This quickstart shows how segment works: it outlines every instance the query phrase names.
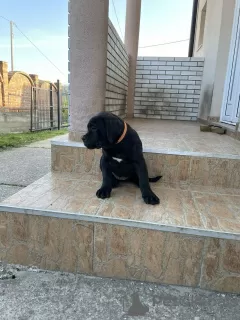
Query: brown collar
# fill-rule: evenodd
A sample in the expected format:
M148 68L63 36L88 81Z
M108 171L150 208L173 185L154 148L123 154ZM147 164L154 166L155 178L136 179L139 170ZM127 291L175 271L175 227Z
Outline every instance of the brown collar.
M118 140L116 144L120 143L125 137L127 132L127 124L124 120L124 130L122 134Z

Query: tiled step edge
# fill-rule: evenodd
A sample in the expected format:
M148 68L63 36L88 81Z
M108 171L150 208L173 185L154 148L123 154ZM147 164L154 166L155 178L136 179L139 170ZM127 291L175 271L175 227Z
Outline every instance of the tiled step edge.
M240 233L225 232L223 231L209 230L198 228L188 227L175 225L177 226L151 222L117 218L100 216L92 215L81 213L74 213L55 210L20 207L0 204L0 212L12 212L21 214L34 215L40 216L57 218L64 219L76 220L94 223L98 223L116 225L128 227L132 227L142 229L156 230L164 232L182 233L182 234L223 239L236 240L240 240Z
M96 276L145 281L166 284L182 285L224 292L231 292L240 293L240 272L239 268L240 246L240 241L236 240L222 239L211 234L211 237L192 235L180 233L181 228L177 229L171 228L172 232L155 229L156 225L140 224L129 221L127 226L123 220L83 216L79 214L71 214L67 213L8 207L1 206L0 211L0 260L10 263L35 266L42 269L80 273L84 273Z
M240 155L224 154L208 153L185 151L176 151L167 149L163 149L149 148L144 147L143 150L144 153L162 154L171 155L188 156L195 157L212 158L227 159L240 160ZM55 139L51 140L51 145L54 146L64 146L68 147L85 148L84 144L80 142L76 142L69 140L53 140Z

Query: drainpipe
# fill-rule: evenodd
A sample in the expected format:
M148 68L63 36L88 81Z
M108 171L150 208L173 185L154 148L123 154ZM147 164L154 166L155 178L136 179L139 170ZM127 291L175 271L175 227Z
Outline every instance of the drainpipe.
M189 46L188 57L192 57L193 55L194 43L195 37L195 33L197 17L198 1L199 0L193 0L192 17L191 26L190 35Z

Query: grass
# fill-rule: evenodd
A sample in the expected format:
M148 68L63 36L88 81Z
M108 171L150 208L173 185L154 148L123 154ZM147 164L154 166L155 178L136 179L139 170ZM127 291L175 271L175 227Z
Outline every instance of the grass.
M66 134L69 131L65 128L66 129L56 130L51 130L35 132L19 133L14 133L0 134L0 151L6 148L16 147L20 147L29 144L33 142L44 140L60 135Z

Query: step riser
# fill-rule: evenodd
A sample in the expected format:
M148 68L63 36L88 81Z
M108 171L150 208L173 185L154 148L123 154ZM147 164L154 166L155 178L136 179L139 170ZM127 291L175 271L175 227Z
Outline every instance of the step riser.
M199 156L164 154L145 152L144 155L148 166L149 176L163 175L162 182L172 183L185 182L197 185L212 186L227 188L240 188L240 159L210 158ZM56 145L52 145L52 168L54 171L69 172L74 172L86 174L90 174L101 177L99 166L101 151L97 150L92 151L82 147Z
M167 284L190 286L222 292L235 292L240 293L240 241L203 237L192 236L184 234L145 229L133 227L82 221L75 219L64 219L47 216L40 216L10 212L6 213L0 212L0 260L10 263L32 266L49 270L57 270L69 272L85 273L91 275L145 281Z

